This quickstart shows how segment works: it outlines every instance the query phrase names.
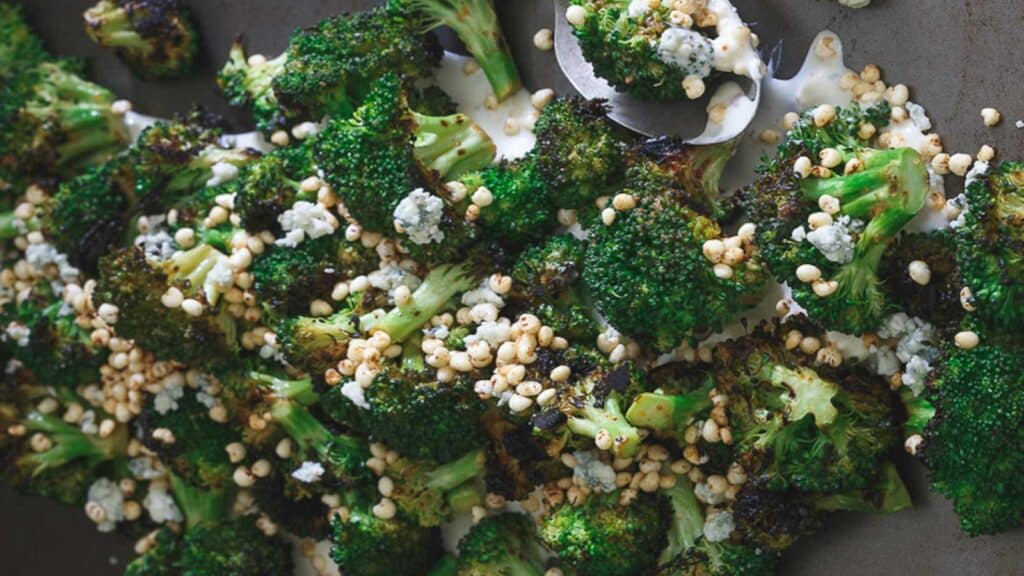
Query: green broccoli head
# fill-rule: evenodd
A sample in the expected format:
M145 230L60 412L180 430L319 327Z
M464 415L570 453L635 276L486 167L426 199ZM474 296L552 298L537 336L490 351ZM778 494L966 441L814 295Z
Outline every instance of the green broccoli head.
M905 233L896 238L883 257L880 276L895 305L912 317L924 318L944 334L954 334L959 328L964 316L964 309L960 299L963 285L957 261L955 237L948 229L925 233ZM922 267L920 263L924 263L928 282L922 286Z
M549 189L552 202L557 208L577 209L591 206L597 198L617 192L624 180L626 169L626 153L629 136L607 117L607 107L604 101L571 97L558 99L543 108L535 128L537 142L534 153L537 169Z
M239 576L259 576L267 574L291 574L294 569L290 543L276 536L266 536L256 525L253 517L242 517L219 522L213 525L201 524L186 531L183 538L180 563L182 575Z
M1024 239L1024 163L1002 163L968 185L966 191L967 207L963 217L963 224L956 229L957 255L965 287L969 290L968 304L973 313L996 330L1017 330L1024 319L1024 262L1021 249Z
M707 12L704 8L692 14L693 30L672 24L673 3L667 3L641 11L635 10L629 0L600 1L594 0L573 0L571 5L584 8L581 22L572 21L573 30L584 56L592 65L597 76L605 79L618 90L631 93L641 98L655 100L681 100L688 96L683 81L690 77L705 80L714 75L714 49L711 40L698 30L707 28Z
M286 432L299 447L300 452L319 461L330 474L329 480L348 486L358 485L369 478L369 470L364 466L370 455L366 444L362 439L347 435L333 433L306 408L296 401L280 400L273 404L270 411L274 421Z
M459 180L466 189L466 198L471 199L476 195L487 199L482 204L474 202L479 208L479 217L477 221L486 237L502 244L515 248L543 238L555 225L556 212L551 203L547 186L532 159L526 158L489 167L479 172L466 175Z
M376 517L367 506L351 506L347 517L337 516L333 520L332 558L345 573L354 576L417 576L426 573L443 554L440 530L436 527L423 527L400 516L386 520Z
M617 211L611 224L596 223L591 227L583 277L598 311L617 329L660 350L670 349L690 337L720 328L737 313L759 301L766 275L754 246L736 247L739 252L728 264L716 264L703 254L705 243L719 240L722 233L712 214L718 215L722 210L717 191L719 175L732 150L732 146L687 147L671 141L649 142L641 154L647 157L632 168L625 191L635 205L627 210Z
M119 58L138 76L145 79L164 79L180 77L188 74L191 70L198 46L198 34L191 21L187 7L178 0L102 0L84 12L86 32L92 41L103 47L114 49Z
M923 458L929 469L932 489L952 500L963 530L969 535L993 534L1020 526L1024 508L1024 458L1015 450L1007 449L1021 432L1020 423L1024 413L1024 370L1018 349L982 343L977 349L952 351L940 367L925 395L935 411L933 416L924 429Z
M922 208L929 192L929 178L922 157L913 149L880 149L858 135L860 125L885 127L887 104L864 111L856 106L839 110L832 122L820 128L809 111L788 134L778 156L762 166L760 178L747 195L748 215L757 223L756 241L775 278L790 285L794 297L812 320L829 329L858 335L876 329L885 315L894 309L894 302L880 276L882 259L893 240ZM803 179L793 167L826 151L840 161L835 170L844 170L845 176L836 174L819 166Z
M266 230L279 231L278 217L297 201L316 202L317 190L304 190L302 184L305 179L316 176L316 167L313 161L311 145L304 143L275 149L247 167L240 176L240 187L235 199L235 212L239 215L243 228L255 232Z
M30 68L49 57L40 39L30 28L25 20L19 4L0 4L0 36L6 40L0 48L0 81L6 83L8 79L26 68Z
M0 170L15 176L31 174L56 174L60 176L73 176L86 167L101 164L122 150L127 144L127 133L120 118L110 110L115 98L111 92L82 78L81 67L70 61L39 62L25 69L5 83L2 94L3 105L0 109Z
M484 476L486 456L483 450L474 450L454 460L440 465L432 461L401 458L388 465L385 474L394 481L395 487L390 497L400 514L408 517L422 526L433 527L450 520L454 512L467 512L475 505L481 505L482 498L477 483Z
M162 528L154 535L150 549L129 563L125 568L124 576L174 576L178 574L178 566L182 549L180 536L168 528Z
M545 571L536 543L536 526L532 518L524 514L514 513L504 513L487 517L474 526L469 533L460 540L458 547L458 566L456 572L457 576L542 576Z
M498 101L502 101L519 91L522 86L521 80L508 44L503 34L492 0L389 0L388 9L398 17L409 21L413 27L424 32L442 26L447 26L453 30L485 74Z
M539 300L548 301L557 299L565 292L578 283L583 269L583 263L586 251L586 244L569 234L564 234L550 238L544 242L529 246L520 253L511 272L514 291L528 302Z
M318 121L325 116L345 118L353 114L370 92L373 81L389 72L411 80L429 77L439 63L441 52L437 39L418 30L413 22L393 13L384 7L330 18L311 28L299 30L291 39L281 72L273 76L272 85L277 101L283 106L288 117Z
M643 494L629 505L620 505L618 493L590 495L581 505L563 504L552 510L542 521L540 528L540 539L564 562L580 573L596 576L611 576L643 573L656 565L659 554L666 545L669 520L659 496Z
M290 364L311 373L321 373L334 366L345 357L349 341L356 333L360 296L356 294L341 309L326 317L312 317L300 316L288 317L279 324L276 332L278 343L285 358Z
M241 39L237 38L232 44L227 61L218 74L217 82L229 104L233 106L247 108L252 115L258 130L265 134L269 134L286 126L286 118L280 107L273 89L274 78L282 73L288 56L287 52L273 59L269 60L260 55L247 56Z

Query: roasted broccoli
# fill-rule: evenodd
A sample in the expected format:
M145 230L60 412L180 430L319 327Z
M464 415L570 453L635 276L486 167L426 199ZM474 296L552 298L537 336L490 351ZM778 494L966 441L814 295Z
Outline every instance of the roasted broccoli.
M101 46L114 49L119 58L138 76L145 79L160 79L180 77L189 73L196 55L198 43L197 33L191 21L188 9L180 0L102 0L84 12L86 32L95 43Z
M542 576L545 571L536 542L536 526L532 518L524 514L512 513L503 513L485 518L475 525L468 534L461 539L458 545L457 567L454 573L458 576Z
M0 81L6 82L13 76L22 70L27 69L49 58L47 53L41 41L29 27L23 16L21 9L17 4L0 4L0 37L5 38L4 43L0 47Z
M291 316L282 321L277 328L277 341L286 360L292 365L313 373L322 373L346 357L349 341L356 335L359 320L358 307L362 297L355 295L338 310L328 317Z
M905 233L896 238L883 257L879 275L897 308L913 317L924 318L944 334L951 335L957 332L965 314L961 299L963 286L957 260L955 238L949 230L940 230L927 233Z
M303 184L310 178L316 178L316 167L313 161L311 147L306 143L275 149L244 169L239 177L240 187L234 203L243 227L252 232L279 229L278 217L297 201L316 202L319 186L310 188Z
M479 214L478 222L487 237L502 244L516 248L544 237L555 225L556 210L552 205L548 189L533 159L527 158L511 162L505 162L462 177L459 182L465 190L466 205L467 211L475 211Z
M237 38L231 46L227 62L218 74L217 82L230 105L247 108L255 120L257 129L264 133L268 134L285 127L287 121L273 90L274 78L282 73L288 56L287 52L269 60L261 55L252 55L247 57L241 38Z
M387 466L385 474L394 481L394 489L390 497L399 512L423 526L430 527L437 526L450 519L455 512L469 512L473 506L480 506L483 500L476 482L483 477L485 469L485 456L483 450L474 450L456 459L441 465L431 461L400 458Z
M352 436L333 433L306 408L293 401L281 400L273 404L270 412L275 423L281 426L298 446L303 454L307 454L323 464L332 481L345 485L357 485L367 479L369 471L364 467L369 454L366 444L362 439Z
M370 510L371 506L354 503L350 505L347 517L339 515L333 519L332 558L346 575L359 576L417 576L426 573L443 554L440 530L436 527L424 527L401 516L389 519L381 519Z

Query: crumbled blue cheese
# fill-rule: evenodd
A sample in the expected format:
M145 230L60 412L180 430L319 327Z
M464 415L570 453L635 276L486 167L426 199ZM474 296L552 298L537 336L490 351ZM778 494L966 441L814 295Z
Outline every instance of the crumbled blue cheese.
M914 355L906 365L905 370L901 377L901 383L911 389L915 396L919 395L923 392L928 376L932 369L929 361L922 357Z
M371 286L377 290L386 291L392 299L397 288L404 285L413 291L423 282L419 277L393 262L389 262L383 265L377 270L367 274L367 279Z
M670 27L663 31L658 46L658 55L663 62L676 66L688 76L696 76L704 79L710 75L714 56L714 47L710 40L698 32L686 28L676 27Z
M511 329L510 322L506 319L502 319L498 321L483 321L477 328L474 334L466 337L465 341L467 345L472 344L481 340L486 341L491 348L496 348L510 339L510 333Z
M142 503L154 523L161 524L168 522L181 522L184 520L183 515L176 503L173 497L164 486L157 484L151 484Z
M627 9L627 13L629 17L634 19L642 17L650 11L650 0L631 0L631 1Z
M863 229L863 222L856 220L852 220L847 216L842 216L830 225L822 226L806 234L806 240L821 252L827 260L840 264L847 264L853 260L856 242L853 235Z
M234 180L239 175L239 168L231 163L223 162L216 162L211 168L212 177L207 180L205 184L206 187L216 187Z
M913 102L908 101L904 106L908 113L910 119L914 126L922 132L926 132L932 129L932 123L926 112L925 108L922 106ZM850 2L859 0L846 0Z
M80 271L69 263L68 256L59 252L53 245L45 243L30 244L25 250L25 258L27 262L37 269L41 270L52 263L58 268L60 278L64 283L76 281L80 275Z
M184 394L184 377L179 373L175 373L164 378L161 382L162 385L160 390L154 397L154 408L158 413L162 415L178 409L178 405L177 400L181 399Z
M89 435L94 435L98 434L98 428L96 414L94 410L86 410L79 421L79 426L82 433Z
M337 219L322 205L306 201L299 201L279 216L278 221L285 232L285 237L276 240L275 244L288 247L295 247L307 238L316 239L334 233L338 225Z
M798 226L792 230L791 235L791 239L797 243L801 243L805 241L807 237L806 229L802 226Z
M393 218L412 242L419 245L440 242L444 240L444 232L439 228L443 217L444 203L442 199L418 187L411 192L397 205L393 213Z
M895 351L888 351L891 356L895 356L896 368L888 374L898 373L900 365L906 366L900 379L902 383L910 388L916 395L922 391L933 363L940 355L937 345L937 335L934 326L919 318L911 317L904 313L897 313L888 317L878 331L880 337L888 339L898 339ZM890 356L888 364L893 361Z
M323 465L317 462L305 461L299 468L292 472L292 477L304 483L318 483L325 472Z
M98 479L88 488L87 501L101 507L105 513L103 521L98 523L97 527L100 532L111 532L116 528L116 524L124 519L124 498L118 484L104 477Z
M8 324L5 330L3 339L6 341L11 341L15 343L20 347L25 347L29 345L31 334L31 329L27 326L18 322L13 321Z
M344 383L341 387L341 394L347 398L360 409L368 409L371 407L365 398L365 392L362 386L353 380Z
M714 493L707 484L702 482L697 484L694 488L694 493L699 500L713 506L720 504L726 501L726 497L724 492Z
M581 485L586 486L597 492L613 492L616 488L616 474L612 466L601 461L596 452L592 451L575 452L576 464L573 469L573 477L575 482Z
M485 278L480 287L462 294L461 301L463 305L472 307L478 304L490 303L499 308L504 307L504 301L500 295L490 289L488 281Z
M148 259L162 262L171 258L176 250L176 244L173 238L167 231L161 229L136 236L134 241L134 245L140 248Z
M968 188L987 174L990 168L989 162L980 160L975 162L965 177L965 189Z
M128 463L128 468L134 478L141 480L150 480L163 477L165 473L155 468L153 458L146 456L131 459Z
M203 291L206 298L211 306L216 305L220 295L230 289L234 283L234 274L235 270L227 256L218 253L214 265L206 275L203 282Z
M703 531L705 538L710 542L722 542L728 540L735 528L732 512L726 511L716 511L709 514L705 520Z

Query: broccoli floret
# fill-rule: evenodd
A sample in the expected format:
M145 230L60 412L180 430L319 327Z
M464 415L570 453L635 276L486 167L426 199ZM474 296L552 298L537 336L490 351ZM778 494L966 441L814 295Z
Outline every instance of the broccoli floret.
M577 284L581 276L586 249L586 245L568 233L549 238L546 242L529 246L520 253L511 272L514 292L528 302L537 300L550 301L557 300L568 290Z
M0 82L6 83L8 79L22 70L33 67L49 57L41 41L29 27L18 4L0 4L0 36L5 39L3 45L0 45Z
M607 105L601 100L587 100L577 97L560 98L544 107L535 127L537 142L534 152L537 169L547 186L554 206L564 209L591 207L597 198L618 192L625 178L627 145L630 139L623 130L607 118Z
M350 119L331 120L314 144L314 155L319 165L326 173L326 178L353 216L367 230L386 233L394 231L394 211L401 201L416 188L435 189L440 181L482 168L490 163L495 154L495 145L485 133L465 115L459 114L443 117L427 116L409 109L400 79L390 72L374 83L364 103Z
M315 202L317 198L317 190L308 191L303 189L302 184L305 179L316 176L316 168L313 162L311 148L307 143L275 149L247 167L240 176L240 187L235 199L235 211L241 219L242 226L249 231L279 230L278 217L297 201Z
M138 76L145 79L163 79L180 77L190 73L198 45L198 34L191 21L188 9L178 0L102 0L84 12L86 32L95 43L103 47L114 49L119 58Z
M881 109L877 108L862 112L858 106L841 110L831 124L819 128L808 112L787 136L787 142L780 147L780 156L762 165L760 178L747 195L750 214L757 224L756 240L774 276L791 287L795 301L807 310L809 318L829 329L859 335L875 329L894 305L879 275L882 259L893 240L922 208L929 192L929 177L920 154L909 148L882 150L856 135L860 124L872 122ZM842 165L854 167L845 175L834 175L830 170L817 170L803 180L792 167L800 157L817 158L820 151L830 147L840 153ZM811 230L807 219L826 202L838 203L838 212L829 218L835 222Z
M334 516L331 557L348 576L416 576L426 573L443 554L440 529L436 527L424 527L401 516L386 520L377 517L370 511L369 506L351 506L347 517Z
M179 573L177 565L181 552L181 541L178 534L168 528L161 528L152 539L152 545L146 552L129 563L125 568L124 576L175 576Z
M546 572L535 542L536 534L536 527L532 518L524 514L514 513L504 513L485 518L475 525L468 534L461 539L458 545L457 576L541 576Z
M646 143L638 152L641 158L630 170L624 193L633 196L635 207L616 213L615 221L608 225L598 222L591 227L583 277L597 310L617 329L660 350L668 350L690 337L720 328L738 312L760 301L765 275L757 250L748 244L723 270L702 253L706 242L718 240L723 234L714 219L725 211L718 190L719 177L734 148L730 144L707 147L690 147L671 140L659 140Z
M247 57L240 37L234 41L230 50L228 60L218 75L217 82L229 103L233 106L247 108L253 116L258 130L267 135L286 126L286 121L273 90L273 79L282 73L288 56L287 52L271 60L257 55Z
M573 22L573 32L579 42L583 55L592 65L597 76L605 79L618 90L631 93L641 98L656 100L681 100L688 97L684 82L690 78L708 81L717 74L712 40L702 31L709 29L707 10L702 3L692 15L693 27L680 27L672 22L673 3L665 3L659 6L636 11L637 3L626 0L599 1L595 0L573 0L571 4L583 8L583 19L580 23Z
M355 295L339 310L327 317L311 317L299 316L286 318L277 328L277 341L286 360L292 365L312 373L321 373L334 366L345 357L349 341L355 335L359 319L358 306L361 301L361 296Z
M951 335L957 332L964 316L964 309L960 299L963 286L956 258L956 247L953 235L947 229L925 233L905 233L900 235L888 249L882 260L880 277L897 307L913 317L924 318L944 334ZM911 266L920 267L914 262L922 262L927 266L929 281L924 285L910 275Z
M658 496L642 494L632 503L624 506L619 504L619 493L593 494L580 505L564 503L551 511L541 522L540 536L545 545L557 554L559 558L580 573L596 576L617 576L623 574L640 574L656 565L659 554L667 544L669 518Z
M80 67L67 61L41 63L25 69L5 83L0 99L4 104L0 111L0 168L15 175L40 174L74 175L84 168L103 163L126 146L127 134L121 120L109 109L116 98L111 92L82 78Z
M447 26L453 30L483 70L498 101L502 101L519 91L522 86L521 80L509 47L503 35L492 0L389 0L389 8L407 18L420 30L426 31L442 26Z
M1024 366L1020 361L1020 349L985 343L973 349L952 351L941 365L924 397L933 408L923 403L911 411L910 430L921 429L921 423L933 409L934 415L923 428L924 442L918 449L928 467L932 489L952 500L964 532L972 536L1007 531L1019 526L1024 515L1024 459L1018 451L1009 448L1021 433L1020 423L1024 415Z
M20 305L8 304L11 314L6 312L2 315L5 320L20 323L31 331L26 346L12 346L13 357L32 373L36 380L46 385L71 390L83 385L94 383L100 379L99 369L107 358L107 350L91 342L90 331L78 325L74 313L63 301L49 302L37 302L33 300L25 300Z
M957 255L965 287L969 290L968 303L974 314L996 330L1017 331L1024 320L1024 261L1021 248L1024 243L1024 163L1003 163L969 185L966 190L967 207L963 217L964 223L956 229Z
M477 286L483 275L478 273L482 267L480 263L467 263L453 265L443 265L432 269L413 293L408 303L395 307L386 313L370 313L363 316L360 321L360 329L367 334L379 331L387 332L393 342L401 342L418 330L434 316L444 310L454 297Z
M304 407L293 401L281 400L273 404L270 412L275 423L281 426L299 447L303 453L314 457L323 464L334 480L344 485L355 485L366 480L370 476L365 464L370 455L365 442L356 437L333 433Z
M208 244L199 244L194 248L177 252L166 261L149 260L140 248L134 247L113 252L100 260L100 277L95 296L97 302L112 303L119 308L118 334L133 339L148 351L163 359L175 359L188 363L206 363L215 365L232 359L238 348L236 319L222 306L216 306L225 288L219 275L210 272L226 268L228 257ZM172 288L185 297L199 301L202 308L200 315L194 316L179 307L169 308L163 303L164 297Z
M394 481L395 487L391 497L400 513L414 519L422 526L437 526L450 519L453 512L469 512L473 506L482 504L482 496L476 483L485 473L485 453L481 450L474 450L453 461L439 465L431 461L400 458L386 467L386 475Z
M362 103L375 80L389 72L410 80L429 77L440 61L441 51L436 39L417 30L415 23L383 7L328 19L311 28L298 31L291 39L282 72L273 78L273 88L277 99L287 111L288 117L319 120L325 116L344 118L350 116Z
M478 222L487 237L502 244L516 248L544 237L556 224L556 211L552 205L547 187L533 160L526 158L489 167L479 172L466 175L459 181L466 189L466 199L472 199L475 194L485 188L489 193L490 203L478 206L479 214Z

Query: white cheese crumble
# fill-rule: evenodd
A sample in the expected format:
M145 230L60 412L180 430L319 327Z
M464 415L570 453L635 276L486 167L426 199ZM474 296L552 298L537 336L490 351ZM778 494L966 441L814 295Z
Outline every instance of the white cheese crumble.
M722 542L728 539L735 528L732 512L726 511L718 511L712 513L707 516L703 529L703 533L709 542Z
M148 259L162 262L171 258L176 250L176 244L173 238L167 231L161 229L145 234L141 234L136 237L134 241L134 245L140 248Z
M347 398L360 409L368 409L371 407L365 398L365 393L363 388L360 384L353 380L344 383L341 388L341 394Z
M178 405L177 401L184 395L184 378L180 373L176 372L162 379L160 391L154 397L154 408L158 413L162 415L178 409Z
M613 492L616 488L616 473L612 466L601 461L594 451L575 452L576 464L573 469L573 478L576 483L590 488L597 492Z
M843 216L830 225L822 226L806 234L806 239L826 257L829 261L840 264L847 264L853 260L856 243L852 234L859 232L863 226L863 222L856 220L851 220L849 216Z
M910 119L914 126L918 128L922 132L926 132L932 129L932 123L924 107L913 102L908 101L904 106L908 113Z
M104 477L98 479L88 488L87 501L101 507L105 514L105 519L96 526L100 532L111 532L116 528L116 524L124 519L124 498L120 489L117 484Z
M968 188L988 173L990 166L989 162L979 160L975 162L965 177L965 189Z
M694 492L698 499L712 506L725 502L726 498L725 494L721 492L717 493L713 492L706 483L700 483L695 485Z
M650 11L650 0L631 0L631 1L627 9L627 13L630 18L639 18L646 14Z
M163 477L165 473L155 467L152 457L145 456L131 459L128 463L129 470L134 478L142 480L150 480Z
M916 396L922 392L931 368L931 362L938 358L937 335L934 326L919 318L911 317L904 313L897 313L888 317L878 331L880 337L888 339L898 339L895 352L885 347L881 348L887 350L886 369L891 368L893 354L897 365L888 375L897 373L901 364L906 367L901 377L901 382L912 390Z
M158 524L162 524L168 522L181 522L184 520L183 515L172 496L165 487L158 485L151 485L142 503L144 508L146 509L152 521Z
M798 226L792 230L791 235L791 239L797 243L801 243L806 240L807 236L807 230L802 226Z
M96 414L94 410L89 410L84 412L79 422L79 426L82 433L89 435L94 435L98 434L98 428Z
M510 323L506 318L498 321L483 321L477 328L475 333L465 338L466 345L469 345L481 340L486 341L491 348L495 349L510 339L510 334L511 328Z
M499 308L504 307L504 301L500 295L490 289L488 281L485 279L480 287L463 293L461 299L461 303L466 306L472 307L478 304L490 303Z
M337 219L322 205L306 201L298 201L293 206L278 217L278 221L286 233L285 237L276 240L275 244L288 247L295 247L307 238L316 239L334 233L338 226Z
M292 472L292 476L298 480L305 483L318 483L325 472L323 465L317 462L305 461L299 468Z
M676 66L689 76L695 76L705 78L710 75L714 56L714 49L710 40L698 32L686 28L670 27L663 31L658 46L658 56L664 62Z
M393 218L413 243L420 245L444 241L444 232L439 228L443 216L444 204L442 199L418 187L411 192L397 205L393 213Z
M26 347L29 345L31 333L31 329L25 325L17 322L11 321L5 329L4 338L6 340L15 342L20 347Z
M377 290L386 291L393 300L395 290L400 286L404 286L408 287L410 291L414 291L423 282L419 277L393 262L389 262L383 265L377 270L367 274L367 279L371 286Z
M232 164L225 162L217 162L211 167L212 177L207 180L205 184L206 187L215 187L229 182L237 178L239 172L239 168Z
M40 270L50 264L55 264L59 271L59 276L63 282L71 282L77 280L80 273L79 269L71 266L66 255L61 253L53 245L45 243L30 244L25 250L25 260L34 267Z

